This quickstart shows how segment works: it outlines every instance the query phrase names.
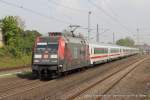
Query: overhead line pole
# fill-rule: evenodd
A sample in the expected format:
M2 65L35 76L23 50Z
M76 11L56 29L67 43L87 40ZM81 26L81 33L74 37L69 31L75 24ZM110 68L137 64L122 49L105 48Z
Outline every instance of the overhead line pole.
M140 39L139 32L139 28L137 28L137 44L141 45L140 44Z
M113 31L113 44L115 44L115 33Z
M100 35L99 32L99 25L97 23L97 38L96 36L97 40L97 43L101 42L99 40Z
M119 20L115 17L110 14L111 13L106 12L106 10L99 6L91 0L88 0L90 3L102 12L107 16L113 20L113 21L117 23L123 28L129 32L132 33L130 30L130 29L120 22L120 20Z
M88 39L87 39L89 43L90 39L90 30L91 32L90 25L90 19L91 11L89 11L88 14Z

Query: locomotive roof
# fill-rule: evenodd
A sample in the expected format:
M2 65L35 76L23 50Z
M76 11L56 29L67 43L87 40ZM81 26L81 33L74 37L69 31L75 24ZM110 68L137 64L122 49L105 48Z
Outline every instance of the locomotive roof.
M75 37L65 37L65 38L68 42L77 43L81 43L81 41L84 42L82 41L86 42L84 39Z
M81 43L88 44L88 43L84 38L78 37L69 36L67 35L68 36L61 36L64 37L64 38L66 42L75 43ZM90 46L98 46L96 47L100 46L114 48L118 48L131 49L138 49L136 48L129 47L123 46L121 46L113 44L112 44L98 43L89 43ZM59 37L60 36L51 36L53 37L49 36L45 36L47 37L41 36L43 37L39 37L44 39L42 39L44 43L44 41L47 42L57 42Z
M87 44L87 41L84 39L80 37L64 36L62 36L60 37L64 38L65 41L71 43L77 43L81 44L82 43ZM43 43L44 42L57 42L59 37L61 36L42 36L40 37Z

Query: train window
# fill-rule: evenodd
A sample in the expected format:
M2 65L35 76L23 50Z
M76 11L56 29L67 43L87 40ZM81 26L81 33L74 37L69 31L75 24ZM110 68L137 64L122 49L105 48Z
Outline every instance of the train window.
M58 45L59 44L48 44L48 46L47 47L52 49L56 49L57 51Z
M37 45L37 48L46 48L46 45Z
M80 54L85 54L85 49L83 48L80 49Z
M38 43L36 47L38 51L39 50L43 50L48 49L48 50L57 51L58 47L58 44L54 43L54 44L47 43L49 44L45 43L39 43L39 45Z
M94 48L94 54L103 54L108 53L108 49L106 48Z
M111 51L111 53L115 53L119 52L119 49L115 48L112 48Z
M73 55L75 59L78 58L78 49L76 48L74 48L73 53L74 51Z
M38 45L36 46L37 50L45 50L47 45Z

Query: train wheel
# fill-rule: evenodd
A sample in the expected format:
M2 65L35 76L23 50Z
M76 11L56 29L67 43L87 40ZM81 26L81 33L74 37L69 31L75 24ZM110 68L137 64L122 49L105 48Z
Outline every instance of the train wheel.
M67 71L62 74L65 76L66 76L70 73Z

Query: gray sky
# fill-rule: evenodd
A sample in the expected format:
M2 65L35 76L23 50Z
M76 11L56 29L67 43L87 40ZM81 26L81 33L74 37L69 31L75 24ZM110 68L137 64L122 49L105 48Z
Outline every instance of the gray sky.
M100 41L103 42L112 42L112 33L115 32L115 37L116 41L117 39L129 36L133 38L136 42L137 40L137 34L136 29L139 28L140 38L140 42L142 43L146 43L150 44L150 34L149 36L150 28L150 10L149 12L150 6L150 0L89 0L91 1L85 0L33 0L0 0L0 19L7 15L12 15L19 16L25 21L26 29L34 29L39 31L46 35L47 32L54 31L61 31L65 29L70 25L68 24L77 24L83 26L84 28L87 27L88 11L92 11L91 18L91 27L95 29L96 28L96 24L99 24L100 28L100 33L108 29L110 30L100 35ZM19 8L12 6L11 6L2 2L1 1L6 1L10 3L12 3L18 6L22 7L23 8ZM91 33L91 38L96 36L96 30L92 30ZM85 35L87 35L87 30L80 29L78 32L81 32ZM27 8L33 11L34 11L34 13L30 12L22 9ZM38 14L35 13L36 12L38 12ZM41 15L39 15L40 12ZM95 41L95 39L92 40Z

